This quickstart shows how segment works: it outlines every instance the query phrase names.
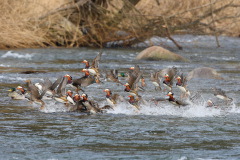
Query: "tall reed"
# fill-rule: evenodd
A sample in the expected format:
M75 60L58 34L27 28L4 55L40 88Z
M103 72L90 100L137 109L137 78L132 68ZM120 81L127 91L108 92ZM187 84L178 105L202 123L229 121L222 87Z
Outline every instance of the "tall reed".
M203 34L236 36L240 36L240 0L175 0L173 1L167 0L80 0L24 0L18 1L8 0L0 0L0 48L4 49L9 48L26 48L56 46L72 47L77 46L94 46L101 47L105 46L108 41L121 41L123 45L130 45L148 39L153 36L166 36L170 37L171 34Z

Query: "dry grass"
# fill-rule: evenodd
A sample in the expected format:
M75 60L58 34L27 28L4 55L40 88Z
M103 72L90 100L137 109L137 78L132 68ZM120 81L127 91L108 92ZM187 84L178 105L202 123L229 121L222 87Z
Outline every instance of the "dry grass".
M160 36L170 36L170 34L203 34L236 36L240 36L240 0L176 0L172 1L168 0L142 0L135 4L132 4L125 0L95 0L94 3L86 3L82 5L76 5L73 0L23 0L19 1L7 0L0 0L0 31L0 48L30 48L35 47L58 46L70 47L77 46L93 46L102 47L108 42L122 40L124 45L130 45L149 38L155 35ZM119 34L119 31L125 31L127 34Z

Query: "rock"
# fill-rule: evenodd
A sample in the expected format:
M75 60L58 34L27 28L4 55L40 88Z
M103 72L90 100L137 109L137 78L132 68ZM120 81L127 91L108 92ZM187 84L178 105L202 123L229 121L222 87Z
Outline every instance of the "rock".
M216 73L218 72L214 69L209 67L199 67L201 68L197 68L188 73L187 79L188 81L193 78L199 78L203 79L201 78L210 79L218 79L222 80L225 79L221 77L219 73Z
M150 47L144 50L137 55L136 59L139 60L158 60L175 61L188 62L189 60L181 56L170 51L159 46L153 46L151 47Z

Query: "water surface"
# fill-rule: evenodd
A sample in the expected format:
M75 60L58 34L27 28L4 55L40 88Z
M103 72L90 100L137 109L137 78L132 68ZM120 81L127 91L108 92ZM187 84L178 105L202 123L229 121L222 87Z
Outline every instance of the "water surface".
M164 39L153 38L153 42L159 44L191 60L191 63L159 61L136 61L135 57L142 49L138 48L122 49L103 49L103 53L100 68L105 70L118 69L122 72L126 72L133 64L139 64L146 78L147 85L147 91L140 93L146 100L156 97L163 97L167 94L154 91L154 87L149 80L149 72L174 66L178 67L182 72L187 73L197 67L211 67L217 70L225 80L197 79L189 81L188 89L192 92L200 92L201 100L192 106L184 108L176 108L167 103L156 106L151 103L143 107L139 114L124 104L114 111L97 115L88 115L66 112L63 105L47 102L47 108L41 112L38 105L22 101L12 100L7 96L9 88L24 84L26 79L30 79L34 82L38 82L47 77L54 81L58 77L69 73L74 79L82 76L81 69L85 66L80 62L84 59L92 60L100 50L85 48L65 49L59 48L4 50L0 51L0 78L0 93L1 97L0 104L0 159L117 159L240 159L240 117L239 100L238 96L240 92L240 53L239 38L219 37L222 47L216 48L214 37L185 35L174 37L184 46L182 51L176 50L172 44ZM122 91L124 87L110 82L105 82L101 85L94 84L85 89L91 99L95 99L101 105L106 105L104 89L109 88L127 98L127 94ZM227 95L235 100L233 104L225 109L207 108L203 105L207 99L217 100L209 89L216 86L225 90ZM39 71L34 74L23 74L24 71ZM179 96L178 90L174 88L175 95ZM137 46L144 47L144 43ZM121 82L127 82L123 78Z

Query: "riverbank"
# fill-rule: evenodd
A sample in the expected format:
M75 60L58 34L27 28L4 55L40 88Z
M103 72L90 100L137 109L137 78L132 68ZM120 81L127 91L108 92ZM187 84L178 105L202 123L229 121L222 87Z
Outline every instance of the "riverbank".
M121 0L106 0L102 1L84 0L80 1L64 0L56 0L52 1L42 0L38 0L32 1L24 0L21 3L17 1L5 1L1 2L0 11L1 15L0 20L0 49L19 48L25 48L54 47L58 46L65 47L80 47L84 46L89 47L112 47L109 42L121 41L120 46L131 46L147 40L151 42L151 38L155 36L169 38L179 49L178 42L171 36L177 34L210 35L215 35L215 41L218 42L218 35L224 35L238 37L240 34L240 18L239 13L240 1L220 0L216 1L210 0L193 1L187 0L183 2L179 0L173 1L161 0L134 0L126 2Z

